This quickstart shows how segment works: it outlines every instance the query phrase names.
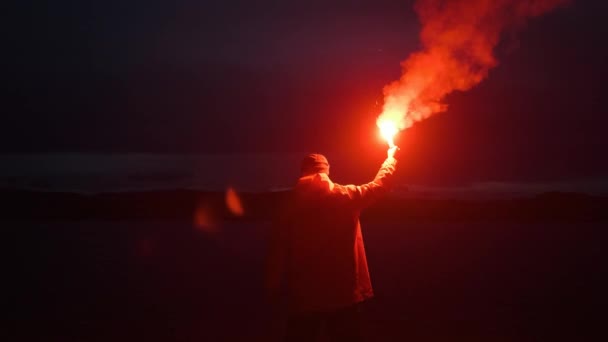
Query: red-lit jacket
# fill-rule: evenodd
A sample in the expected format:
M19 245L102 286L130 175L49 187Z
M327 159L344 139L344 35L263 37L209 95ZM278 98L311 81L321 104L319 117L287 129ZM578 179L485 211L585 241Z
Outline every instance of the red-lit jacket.
M270 291L278 291L282 281L286 279L288 303L291 312L308 312L327 311L351 305L372 297L373 295L361 231L359 217L361 210L386 193L396 166L396 159L390 158L385 160L373 181L362 185L340 185L332 182L326 173L319 173L300 178L293 190L289 201L281 216L273 226L267 263L266 288Z

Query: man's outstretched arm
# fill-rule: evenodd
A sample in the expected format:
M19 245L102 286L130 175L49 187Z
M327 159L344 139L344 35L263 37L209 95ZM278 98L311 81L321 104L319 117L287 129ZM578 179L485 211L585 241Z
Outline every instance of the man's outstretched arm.
M357 207L362 208L368 206L381 197L390 190L394 174L396 170L397 163L396 154L400 149L396 146L389 149L387 153L387 158L381 166L373 181L362 185L347 185L345 188L349 197Z

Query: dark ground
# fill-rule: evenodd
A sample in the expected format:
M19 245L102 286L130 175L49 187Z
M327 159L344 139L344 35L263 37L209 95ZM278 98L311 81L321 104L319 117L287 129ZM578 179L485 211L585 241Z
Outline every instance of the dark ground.
M214 233L206 232L183 220L97 220L5 220L0 222L9 239L8 276L2 279L9 285L9 305L4 307L13 340L62 341L278 341L282 329L281 315L272 314L262 297L262 263L268 226L266 222L226 222ZM364 219L363 229L376 298L365 306L365 334L373 341L605 341L606 305L605 267L607 259L605 221L535 222L468 221L408 222L382 222Z

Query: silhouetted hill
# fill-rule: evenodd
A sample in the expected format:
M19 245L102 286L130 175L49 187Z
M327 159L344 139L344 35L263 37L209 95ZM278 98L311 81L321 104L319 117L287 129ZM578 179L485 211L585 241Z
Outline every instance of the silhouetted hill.
M168 219L191 220L198 208L203 208L215 217L228 220L267 220L272 218L277 209L286 198L288 192L245 193L239 194L245 215L239 217L232 214L226 206L224 192L209 192L189 190L173 190L87 194L64 192L43 192L9 189L1 189L0 200L4 203L2 218L7 219L28 220L139 219ZM402 199L389 196L363 212L363 217L368 220L388 221L395 220L424 221L457 221L480 220L523 221L603 221L608 219L608 198L576 193L552 192L537 195L537 197L493 200Z

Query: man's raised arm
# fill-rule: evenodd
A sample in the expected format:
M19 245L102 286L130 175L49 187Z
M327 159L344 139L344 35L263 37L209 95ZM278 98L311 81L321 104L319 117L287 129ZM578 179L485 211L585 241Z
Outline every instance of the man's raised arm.
M387 153L387 158L381 166L373 181L362 185L346 185L345 188L350 198L356 206L362 209L363 208L370 205L389 191L392 185L392 181L396 168L397 163L396 154L400 149L396 146L389 149Z

